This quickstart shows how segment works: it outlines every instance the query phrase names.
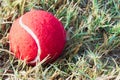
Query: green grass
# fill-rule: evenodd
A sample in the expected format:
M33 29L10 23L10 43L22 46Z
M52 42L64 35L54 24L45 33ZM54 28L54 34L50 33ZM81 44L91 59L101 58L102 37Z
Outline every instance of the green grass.
M120 80L120 0L14 0L1 0L0 3L0 79L19 80ZM59 59L55 62L52 64L48 64L50 65L42 66L40 62L34 67L26 65L25 63L21 61L16 59L10 54L9 47L9 42L8 38L9 30L11 26L13 21L22 15L26 12L30 11L32 9L40 9L48 11L52 13L58 18L61 20L67 32L67 36L68 38L65 49L64 49L63 53Z

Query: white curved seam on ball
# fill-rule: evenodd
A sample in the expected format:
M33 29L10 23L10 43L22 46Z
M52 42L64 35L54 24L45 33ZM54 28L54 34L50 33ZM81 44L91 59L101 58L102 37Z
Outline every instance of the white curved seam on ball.
M33 31L27 26L22 22L22 17L24 16L21 16L19 20L19 23L22 28L30 34L35 41L37 45L38 48L37 57L34 57L36 58L28 63L33 63L37 62L38 59L40 61L41 50L39 40Z

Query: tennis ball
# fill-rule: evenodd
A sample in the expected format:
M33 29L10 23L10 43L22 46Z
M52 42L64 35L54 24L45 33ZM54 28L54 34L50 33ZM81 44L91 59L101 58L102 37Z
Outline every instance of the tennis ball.
M66 40L66 32L61 22L54 16L50 13L46 11L40 10L31 10L31 11L26 13L14 21L10 30L9 37L10 45L10 49L13 53L13 55L17 58L21 60L25 60L28 64L33 64L37 62L37 61L41 61L45 59L48 55L49 59L46 60L46 62L51 62L57 59L61 54L64 48Z

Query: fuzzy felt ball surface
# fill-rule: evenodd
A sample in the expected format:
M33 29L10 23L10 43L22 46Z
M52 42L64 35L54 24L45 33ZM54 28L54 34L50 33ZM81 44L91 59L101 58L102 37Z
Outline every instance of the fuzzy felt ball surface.
M61 22L55 17L50 13L42 10L31 10L31 11L26 13L14 21L10 30L9 38L10 44L10 49L13 53L14 56L21 60L25 60L28 64L32 64L37 62L35 61L41 61L47 57L49 57L50 58L46 61L49 62L56 60L59 57L63 50L65 45L66 39L66 33L64 28Z

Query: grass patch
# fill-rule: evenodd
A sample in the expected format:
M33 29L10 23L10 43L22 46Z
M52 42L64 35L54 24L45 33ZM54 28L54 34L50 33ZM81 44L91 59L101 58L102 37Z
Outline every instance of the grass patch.
M0 79L21 80L75 80L114 80L112 79L119 80L120 78L120 45L120 0L14 0L16 1L10 0L1 0L0 3ZM67 43L62 55L61 56L55 63L44 66L43 67L40 63L34 67L26 65L25 63L16 59L10 54L9 47L9 43L8 38L9 30L14 20L22 15L26 12L30 11L32 9L40 9L48 11L52 13L58 18L61 20L67 32L68 38Z

